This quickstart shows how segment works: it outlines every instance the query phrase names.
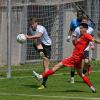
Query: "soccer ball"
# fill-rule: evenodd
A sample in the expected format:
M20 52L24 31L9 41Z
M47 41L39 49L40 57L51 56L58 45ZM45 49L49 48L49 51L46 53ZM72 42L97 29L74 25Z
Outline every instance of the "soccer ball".
M17 42L20 43L25 43L27 39L26 38L24 34L18 34L17 37Z

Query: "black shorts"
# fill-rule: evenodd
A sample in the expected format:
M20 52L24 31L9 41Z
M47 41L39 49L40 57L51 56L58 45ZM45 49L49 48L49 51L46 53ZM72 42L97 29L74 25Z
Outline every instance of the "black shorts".
M84 51L84 59L89 59L89 51Z
M45 45L42 43L43 48L43 52L46 58L47 57L49 60L51 56L51 45L47 46L49 45Z
M36 45L34 45L34 49L39 52L43 51L42 52L44 53L45 57L47 57L49 60L51 56L51 44L50 46L46 45L45 46L42 42L43 49L37 49Z

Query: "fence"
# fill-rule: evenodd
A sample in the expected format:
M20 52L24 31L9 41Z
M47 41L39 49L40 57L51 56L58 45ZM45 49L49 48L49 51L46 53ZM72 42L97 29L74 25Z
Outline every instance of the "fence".
M100 32L100 1L98 0L0 0L0 44L1 42L0 49L0 65L7 65L9 66L8 69L12 69L9 67L12 65L21 64L19 63L34 62L39 61L39 57L40 58L38 54L34 49L32 42L33 41L27 41L27 43L21 45L17 43L16 38L17 34L21 32L26 34L27 32L28 20L33 16L38 18L40 23L46 27L52 40L52 52L51 59L56 60L60 60L65 57L69 55L72 49L72 44L66 42L67 35L69 28L70 20L75 17L76 17L76 13L77 9L79 9L83 10L84 13L89 16L90 20L92 20L95 25L95 31L96 37L100 37L99 30ZM94 51L94 56L98 59L100 58L99 51L100 47L98 46L97 48L97 45Z

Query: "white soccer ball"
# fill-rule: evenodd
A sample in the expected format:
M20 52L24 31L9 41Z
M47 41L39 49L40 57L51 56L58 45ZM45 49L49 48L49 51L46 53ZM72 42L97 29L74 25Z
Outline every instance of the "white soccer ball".
M17 42L21 43L25 43L26 41L27 40L25 35L23 34L18 34L17 37Z

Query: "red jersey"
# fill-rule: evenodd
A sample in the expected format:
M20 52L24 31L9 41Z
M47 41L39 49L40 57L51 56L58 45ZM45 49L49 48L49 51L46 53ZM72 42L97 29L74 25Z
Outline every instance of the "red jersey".
M77 41L75 47L73 51L72 56L77 56L82 57L84 53L85 48L86 48L89 43L89 42L93 40L93 38L90 34L86 33L80 37Z
M87 46L89 43L89 42L93 40L93 37L89 34L86 33L83 35L78 39L72 54L71 56L62 60L61 63L65 66L71 66L69 67L74 66L76 68L81 68L82 66L81 67L82 63L82 59L84 55L84 51Z

